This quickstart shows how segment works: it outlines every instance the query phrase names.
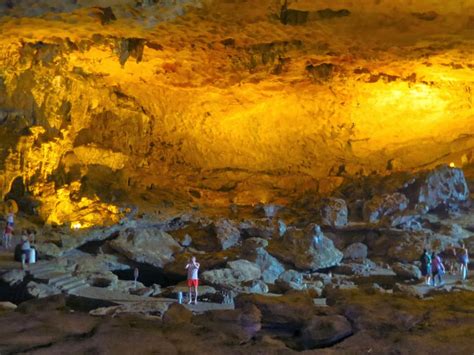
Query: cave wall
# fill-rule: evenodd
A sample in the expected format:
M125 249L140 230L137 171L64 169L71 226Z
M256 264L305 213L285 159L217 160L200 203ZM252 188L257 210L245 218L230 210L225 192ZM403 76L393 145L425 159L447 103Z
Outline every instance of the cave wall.
M10 191L13 180L21 176L30 195L40 202L38 213L51 223L72 222L96 214L88 224L119 220L121 212L114 206L137 196L146 200L158 200L170 192L192 204L244 204L274 201L287 201L306 192L328 194L348 175L386 174L398 170L412 171L451 162L458 166L473 164L474 136L472 37L471 1L392 1L289 1L288 9L310 13L303 23L283 24L280 17L283 4L277 1L180 2L176 5L119 1L78 2L67 7L46 1L36 3L34 12L25 13L27 1L2 11L0 48L1 182L3 197Z

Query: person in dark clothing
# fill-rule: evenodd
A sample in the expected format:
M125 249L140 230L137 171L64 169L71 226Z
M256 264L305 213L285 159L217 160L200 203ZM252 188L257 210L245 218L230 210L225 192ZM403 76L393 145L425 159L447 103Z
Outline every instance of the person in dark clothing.
M425 279L425 283L430 286L432 275L432 262L431 255L425 248L421 257L420 256L421 268L421 272Z

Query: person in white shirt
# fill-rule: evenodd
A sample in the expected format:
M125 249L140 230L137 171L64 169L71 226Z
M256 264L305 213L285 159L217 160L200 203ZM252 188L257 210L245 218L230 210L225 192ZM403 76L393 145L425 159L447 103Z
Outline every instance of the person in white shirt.
M198 290L199 279L198 278L198 271L201 265L197 262L195 257L193 256L190 261L186 266L185 269L187 269L187 282L189 289L189 299L188 303L191 304L192 302L192 291L194 288L195 299L194 303L197 304Z

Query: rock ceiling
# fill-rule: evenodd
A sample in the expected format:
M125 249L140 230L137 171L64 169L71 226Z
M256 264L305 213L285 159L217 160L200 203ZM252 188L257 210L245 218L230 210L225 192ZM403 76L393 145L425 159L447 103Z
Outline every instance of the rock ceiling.
M122 0L31 1L23 0L0 3L0 133L1 137L0 166L2 196L15 198L50 223L76 222L86 225L118 221L124 203L164 205L181 201L187 206L286 202L306 192L327 194L340 184L344 176L419 170L442 163L468 166L473 163L474 139L473 79L474 67L474 3L469 0L374 0L360 1L338 0L290 1L286 4L267 0L186 1Z

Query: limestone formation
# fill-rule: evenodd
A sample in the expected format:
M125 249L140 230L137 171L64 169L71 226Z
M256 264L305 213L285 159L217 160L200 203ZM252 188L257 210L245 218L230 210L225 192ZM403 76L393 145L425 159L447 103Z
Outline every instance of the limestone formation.
M301 270L316 270L326 268L337 265L343 259L343 254L336 248L331 240L323 235L315 236L313 232L294 229L288 231L281 240L272 240L269 245L268 249L269 253L281 260Z
M149 228L150 229L136 230L128 230L122 231L118 237L110 243L110 246L127 257L135 261L152 265L161 268L168 263L174 260L173 255L181 250L182 248L170 235L160 230Z
M335 198L329 198L322 201L322 205L320 210L322 222L323 225L333 226L338 227L345 226L348 221L348 211L346 203L344 200Z

